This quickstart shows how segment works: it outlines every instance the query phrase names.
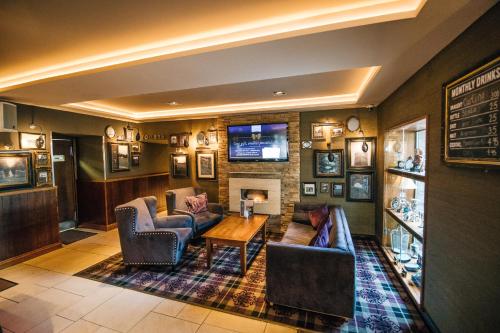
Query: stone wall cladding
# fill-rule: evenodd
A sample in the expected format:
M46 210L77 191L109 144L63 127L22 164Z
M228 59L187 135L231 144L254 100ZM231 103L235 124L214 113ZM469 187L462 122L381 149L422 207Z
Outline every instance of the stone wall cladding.
M300 200L300 116L299 112L289 112L285 113L272 113L250 114L227 116L220 117L217 122L219 143L218 150L218 169L219 191L219 200L226 210L229 208L229 172L277 172L281 174L281 217L279 226L271 222L270 229L274 231L285 231L288 224L291 220L293 212L293 203ZM227 125L270 123L277 123L279 122L288 122L289 158L289 162L250 162L228 163L227 138Z

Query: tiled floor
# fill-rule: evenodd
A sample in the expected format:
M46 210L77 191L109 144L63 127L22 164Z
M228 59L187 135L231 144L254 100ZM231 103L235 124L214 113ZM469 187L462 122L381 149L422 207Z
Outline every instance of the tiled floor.
M30 332L100 333L121 332L161 332L220 333L237 332L288 333L297 331L290 328L191 305L72 276L74 274L120 251L117 230L98 234L67 246L61 249L0 271L0 277L19 283L18 285L0 293L0 323L5 333Z

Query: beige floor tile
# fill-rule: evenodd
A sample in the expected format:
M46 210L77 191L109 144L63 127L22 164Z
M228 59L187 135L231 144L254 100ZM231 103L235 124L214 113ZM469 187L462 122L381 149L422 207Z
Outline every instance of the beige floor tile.
M48 289L48 288L40 286L35 284L29 283L22 283L0 292L0 296L6 299L9 299L18 303L28 298L38 294Z
M99 288L95 289L93 293L89 295L84 297L79 301L69 307L64 309L57 314L71 320L76 321L83 317L102 304L113 297L119 294L124 289L117 287L103 284Z
M121 251L120 247L112 246L103 244L95 243L87 242L89 243L83 243L77 242L67 246L67 248L78 251L87 252L91 253L104 255L111 256L120 252Z
M79 320L66 328L66 329L61 332L64 333L115 333L117 332L100 326L90 322L83 320Z
M61 282L69 278L69 276L61 273L53 272L48 270L33 266L24 264L13 266L3 270L0 270L0 277L18 283L27 283L36 284L45 287L49 288L56 284Z
M107 258L107 256L67 249L63 249L55 256L53 256L43 259L36 258L36 261L31 260L26 262L27 264L53 271L65 274L69 274L72 275Z
M199 324L203 323L203 322L207 317L211 310L201 307L188 304L181 311L177 317L177 318L193 322Z
M122 332L126 332L141 320L145 315L156 307L162 300L161 298L129 290L124 290L124 291L113 297L101 305L84 317L84 319L105 327Z
M73 321L57 316L52 316L52 317L38 325L26 332L29 333L45 333L50 332L55 333L60 332L64 329L74 323L73 322Z
M176 317L186 305L186 303L179 302L174 300L166 299L160 303L153 311L162 314L174 317Z
M205 322L204 324L202 324L196 333L234 333L237 331L234 331L218 327L206 324Z
M197 324L179 319L152 312L150 312L147 316L140 321L129 333L158 333L162 332L175 333L194 333L198 330L199 326Z
M265 330L265 333L296 333L297 331L297 329L295 329L281 325L274 324L270 323L267 323Z
M102 286L102 283L95 281L77 277L73 276L68 279L54 286L54 288L73 293L82 296L87 296L95 292L98 288Z
M16 332L24 332L34 327L53 316L59 311L79 301L83 297L55 289L48 289L48 290L14 305L8 304L5 308L0 310L0 321L6 328ZM0 304L0 308L3 308L3 300Z
M243 333L253 333L264 332L266 324L265 322L257 320L234 315L217 311L211 311L204 323L215 326L232 330Z

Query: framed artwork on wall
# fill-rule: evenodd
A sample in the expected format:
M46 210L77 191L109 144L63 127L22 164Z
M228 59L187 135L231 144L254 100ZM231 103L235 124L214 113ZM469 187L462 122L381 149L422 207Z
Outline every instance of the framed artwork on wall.
M303 182L302 185L302 194L305 196L315 196L317 195L316 190L316 183L314 182Z
M331 196L334 197L344 197L344 183L337 183L333 182L331 188Z
M47 151L39 151L34 153L34 160L35 168L46 168L51 166L50 153Z
M141 152L141 146L139 142L136 142L131 144L131 150L132 154L140 154Z
M36 187L51 186L52 184L52 173L50 169L36 169L35 172L35 177Z
M346 139L347 170L371 170L375 169L376 143L376 138L372 137L368 137L364 138L360 138Z
M325 140L326 138L324 131L323 123L312 123L311 126L311 139L314 140L320 141L321 140Z
M140 166L140 155L132 155L131 158L131 162L132 166L136 167Z
M329 192L330 184L327 182L320 182L320 193L327 193Z
M171 154L171 174L173 178L185 178L189 177L189 155L187 154L181 153L177 153L175 154Z
M321 177L344 177L344 149L336 149L334 150L314 150L314 177L318 178Z
M171 136L170 134L170 138L169 140L170 146L174 147L178 147L179 146L179 142L178 137L176 134L172 134Z
M42 149L42 150L46 149L46 134L21 132L19 134L19 138L20 148L23 149Z
M0 152L0 191L2 190L20 188L32 186L31 167L31 154L26 152Z
M217 130L209 130L207 133L208 141L209 145L212 145L217 144L218 140Z
M196 152L196 165L197 179L210 180L216 180L217 178L216 164L217 164L217 150L201 150Z
M129 144L125 143L110 143L110 154L111 172L115 172L128 171L130 170L130 148Z
M375 181L374 177L375 173L373 172L347 172L347 194L346 201L367 202L374 202L374 181Z

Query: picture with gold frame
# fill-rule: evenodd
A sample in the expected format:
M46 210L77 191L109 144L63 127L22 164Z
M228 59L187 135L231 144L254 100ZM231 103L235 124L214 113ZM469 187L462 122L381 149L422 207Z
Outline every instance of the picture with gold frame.
M51 167L51 162L50 153L47 151L36 151L38 152L34 152L34 167L38 169L39 168L47 168Z
M35 181L36 187L52 186L52 173L51 169L45 168L35 169Z

